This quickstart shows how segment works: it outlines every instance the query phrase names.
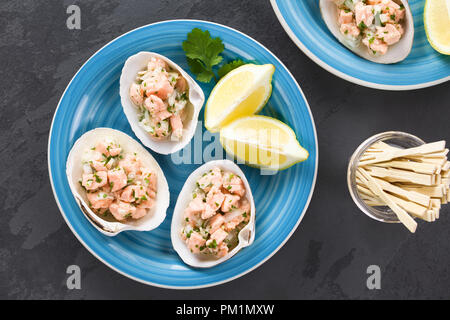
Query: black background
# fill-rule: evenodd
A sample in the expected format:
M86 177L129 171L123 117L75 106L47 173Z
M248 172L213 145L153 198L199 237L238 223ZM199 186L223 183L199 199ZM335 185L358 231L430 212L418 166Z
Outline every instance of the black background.
M377 223L359 212L348 194L345 177L348 158L361 141L376 133L389 130L409 131L427 141L450 140L448 127L450 92L448 83L425 89L403 92L382 91L361 87L343 80L325 71L303 54L288 37L277 20L269 2L265 0L236 0L160 1L154 0L48 1L24 0L20 1L2 1L0 5L0 67L1 72L0 159L0 298L19 299L73 299L84 298L111 299L124 298L147 299L326 299L449 298L450 275L449 209L442 210L440 221L432 224L420 223L417 234L412 235L402 226ZM66 225L58 210L51 190L47 168L47 142L50 123L59 99L69 81L83 63L104 44L125 32L152 22L178 18L204 19L224 24L242 31L265 45L286 64L301 86L312 109L318 132L320 162L317 185L310 207L298 230L277 254L256 270L232 282L212 288L188 291L160 289L137 283L111 270L93 257L78 241ZM69 291L65 286L67 265L78 264L82 270L82 289ZM83 20L81 30L67 30L66 25L66 7L71 4L79 4ZM382 272L381 290L369 291L366 286L366 268L371 264L380 265Z

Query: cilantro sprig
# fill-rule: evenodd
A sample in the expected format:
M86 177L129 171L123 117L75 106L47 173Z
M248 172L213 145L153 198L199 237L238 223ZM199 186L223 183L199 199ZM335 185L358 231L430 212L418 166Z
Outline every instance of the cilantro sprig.
M218 74L219 78L221 78L231 71L247 63L240 59L236 59L226 64L222 65L220 69L218 70Z
M196 75L196 79L201 82L208 83L214 78L216 82L230 71L240 66L246 63L240 59L232 61L221 66L216 76L213 68L217 66L224 60L221 54L224 51L225 47L222 41L219 37L213 38L208 30L204 31L198 28L194 28L191 32L187 34L187 40L183 41L182 47L186 55L188 64L192 73Z

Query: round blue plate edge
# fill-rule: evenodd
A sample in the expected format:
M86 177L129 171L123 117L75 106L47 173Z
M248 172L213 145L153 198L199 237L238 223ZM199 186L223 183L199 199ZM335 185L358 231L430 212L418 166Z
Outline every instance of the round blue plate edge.
M77 238L90 253L110 268L115 271L129 278L141 283L158 287L170 289L196 289L214 286L228 282L238 278L256 269L272 257L275 253L279 251L290 238L297 229L303 218L309 206L314 191L317 178L319 150L318 146L317 133L313 116L308 102L301 88L295 78L286 66L268 49L258 41L240 31L230 27L221 24L208 21L189 19L175 19L157 22L142 26L131 30L115 38L103 46L98 50L87 60L82 65L69 82L60 99L54 113L49 131L48 150L48 158L47 156L49 175L50 181L53 193L59 209L66 223ZM113 43L120 38L134 31L151 26L172 22L192 22L213 25L227 29L240 34L261 47L277 60L285 69L296 85L298 90L301 94L307 108L311 121L314 137L315 154L314 163L314 172L310 192L297 222L290 232L277 248L276 248L262 260L250 268L232 277L227 278L223 280L196 286L180 286L164 285L137 278L120 270L103 259L87 245L75 230L66 216L59 201L53 180L53 175L51 167L51 148L53 125L61 102L70 86L80 72L88 63L92 59L101 51L106 47Z

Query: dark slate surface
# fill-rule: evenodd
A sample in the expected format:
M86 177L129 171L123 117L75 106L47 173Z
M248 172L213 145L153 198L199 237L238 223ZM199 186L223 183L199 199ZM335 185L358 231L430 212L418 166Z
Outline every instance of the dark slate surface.
M413 133L428 141L450 138L448 127L450 92L448 83L431 88L407 92L390 92L364 88L342 80L320 68L302 53L290 40L277 20L268 0L217 0L49 1L24 0L20 1L2 1L0 5L0 45L1 65L0 162L2 166L0 173L0 298L18 299L141 298L145 299L230 298L282 299L449 298L450 276L449 208L444 209L440 221L434 224L420 223L418 234L412 235L399 225L388 225L375 222L360 213L351 200L346 188L345 177L348 158L361 141L375 133L394 129ZM312 109L317 126L320 149L320 163L317 186L309 209L301 225L284 247L271 259L256 270L239 279L217 287L187 292L155 288L135 282L111 270L91 255L78 241L66 225L54 201L47 172L47 139L52 116L63 90L82 63L106 43L125 32L148 23L175 18L205 19L231 26L253 37L269 48L287 65L302 87ZM72 3L79 4L82 12L82 31L71 31L66 28L66 7ZM83 272L82 289L69 291L65 286L67 265L78 264ZM382 268L382 290L371 291L366 288L366 268L373 263Z

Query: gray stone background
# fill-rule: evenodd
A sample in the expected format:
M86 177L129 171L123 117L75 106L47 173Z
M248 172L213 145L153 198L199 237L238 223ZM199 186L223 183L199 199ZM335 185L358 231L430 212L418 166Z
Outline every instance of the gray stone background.
M39 1L35 0L7 1L0 2L1 107L0 118L0 209L0 298L15 299L114 299L118 298L163 299L251 298L258 299L386 299L449 298L450 273L449 208L444 209L440 221L432 224L420 223L418 231L414 236L401 226L377 223L359 212L347 192L345 176L348 158L361 141L376 133L393 129L413 133L428 141L450 138L448 127L450 92L449 83L426 89L406 92L379 91L358 86L340 79L322 69L303 54L288 37L277 20L268 0L155 0ZM63 221L53 198L47 171L47 142L50 123L58 101L66 86L83 62L106 43L127 31L157 21L177 18L205 19L231 26L251 36L272 50L289 68L301 86L310 104L317 126L320 151L320 162L317 186L309 209L301 225L284 247L261 267L243 277L218 287L189 291L159 289L135 282L111 270L93 257L78 241ZM71 4L79 4L82 12L82 29L73 31L66 29L66 7ZM82 289L69 291L65 286L67 265L78 264L82 270ZM369 291L366 286L366 268L372 264L380 265L382 272L382 290Z

